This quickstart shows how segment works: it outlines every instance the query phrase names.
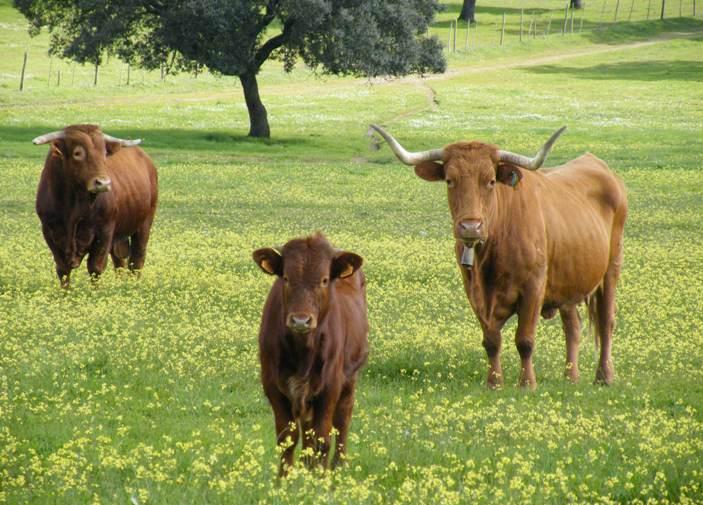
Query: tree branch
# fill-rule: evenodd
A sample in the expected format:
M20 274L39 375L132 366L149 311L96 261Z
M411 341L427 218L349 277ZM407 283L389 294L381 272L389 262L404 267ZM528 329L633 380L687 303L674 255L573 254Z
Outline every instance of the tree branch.
M266 61L274 50L282 46L289 39L291 30L294 23L291 19L285 23L282 32L266 41L257 51L254 57L254 63L256 69L260 68L262 64Z

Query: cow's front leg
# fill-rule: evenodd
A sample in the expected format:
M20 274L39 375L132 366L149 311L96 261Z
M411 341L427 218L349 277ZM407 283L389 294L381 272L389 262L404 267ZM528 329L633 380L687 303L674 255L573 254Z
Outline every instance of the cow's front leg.
M317 459L323 468L327 469L328 465L330 446L331 431L333 423L333 418L340 392L338 388L333 388L317 398L314 409L313 418L313 428L315 440L315 451Z
M294 453L299 437L299 432L298 425L292 413L292 408L289 400L277 389L275 385L271 384L263 386L265 393L272 407L274 415L277 445L281 453L281 458L279 470L279 477L285 477L289 469L293 464Z
M97 279L102 274L106 267L108 254L109 253L112 242L114 227L109 228L103 228L96 232L95 239L91 246L88 261L88 271L93 279Z
M487 387L494 389L502 386L504 381L500 358L502 339L500 329L496 329L484 327L483 332L483 346L486 351L489 363L489 367L487 379Z
M519 385L534 390L536 387L536 380L532 360L532 355L534 350L536 330L539 319L541 307L541 297L537 296L524 296L519 304L518 313L518 324L515 337L515 342L521 361L521 369Z

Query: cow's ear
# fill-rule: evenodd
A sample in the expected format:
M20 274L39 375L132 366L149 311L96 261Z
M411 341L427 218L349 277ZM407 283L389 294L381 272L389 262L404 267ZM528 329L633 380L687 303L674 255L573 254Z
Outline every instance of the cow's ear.
M363 258L352 252L342 251L337 253L332 262L331 273L331 278L346 278L354 274L363 264Z
M521 169L514 165L505 163L499 163L496 169L496 179L497 181L515 188L522 178L523 176Z
M56 139L51 144L51 152L53 156L63 159L64 157L63 152L65 149L65 142L61 139Z
M114 154L120 150L122 146L121 146L120 142L105 141L106 156L110 156Z
M443 164L438 163L433 161L425 161L416 165L414 169L417 176L427 181L437 181L445 179L445 174Z
M262 248L253 252L253 259L262 270L267 274L281 276L283 275L283 258L277 251L271 248Z

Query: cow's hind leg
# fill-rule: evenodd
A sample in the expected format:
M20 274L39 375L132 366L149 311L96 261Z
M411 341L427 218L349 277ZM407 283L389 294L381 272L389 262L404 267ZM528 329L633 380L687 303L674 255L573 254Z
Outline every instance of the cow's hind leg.
M566 366L564 374L571 382L578 382L579 378L578 358L579 352L579 343L581 331L581 323L579 313L576 305L566 305L559 308L561 318L566 340Z
M611 354L612 342L612 337L615 321L615 293L620 271L620 263L611 263L611 264L604 278L603 285L595 292L595 297L597 321L594 321L596 325L596 330L600 345L600 355L598 368L596 372L595 382L598 383L608 385L612 383L614 377L614 373Z
M126 238L121 240L113 241L112 249L111 249L110 253L115 270L116 269L123 268L127 268L127 259L129 255L129 242Z
M140 271L143 267L145 260L147 245L148 244L153 217L149 217L139 228L138 231L131 236L130 245L130 252L129 267L131 271Z
M352 383L346 386L341 393L340 398L337 404L333 420L333 426L337 431L335 442L335 453L332 462L333 469L345 462L343 458L346 452L347 438L350 425L354 401L354 392L355 384Z

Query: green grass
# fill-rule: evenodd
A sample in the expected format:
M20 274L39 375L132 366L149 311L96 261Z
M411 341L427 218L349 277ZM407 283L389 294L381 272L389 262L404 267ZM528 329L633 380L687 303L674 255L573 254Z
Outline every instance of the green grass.
M273 137L269 142L245 138L248 122L239 84L231 77L179 75L161 82L157 73L133 72L130 87L124 84L124 64L111 60L93 89L91 69L77 67L75 84L68 85L71 66L62 62L62 87L48 84L47 36L29 40L22 20L5 1L0 3L0 294L0 502L18 503L159 503L567 503L703 502L703 170L703 77L703 22L693 17L643 22L646 2L637 2L633 23L600 23L601 2L588 2L583 32L516 42L520 6L562 16L561 2L479 2L478 45L449 55L449 74L426 79L360 80L313 76L302 68L287 76L275 61L263 68L261 94L270 114ZM365 135L369 122L381 122L411 149L431 148L460 139L480 139L530 154L562 123L569 126L548 162L555 165L589 150L607 161L628 186L630 208L613 352L617 382L609 388L591 386L596 364L592 340L584 332L580 362L583 383L571 385L563 381L564 341L558 320L540 322L535 360L539 390L531 394L516 388L520 361L512 343L514 323L504 331L504 390L485 390L486 363L478 324L468 307L454 260L444 188L423 182L395 160L385 146L373 152ZM259 384L256 337L262 305L271 281L250 260L251 251L320 229L337 245L362 254L368 279L371 354L358 389L347 468L322 479L298 471L282 485L274 484L276 461L272 416ZM82 265L69 292L60 291L34 209L34 196L46 148L31 145L33 136L76 122L97 122L112 135L139 137L159 168L161 198L142 278L109 272L93 287ZM510 8L511 40L497 47L495 26L503 13ZM24 47L29 47L31 75L22 94L17 90ZM448 20L456 17L457 1L430 31L446 38ZM669 1L670 17L677 15L678 3ZM620 1L626 17L631 2Z

